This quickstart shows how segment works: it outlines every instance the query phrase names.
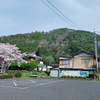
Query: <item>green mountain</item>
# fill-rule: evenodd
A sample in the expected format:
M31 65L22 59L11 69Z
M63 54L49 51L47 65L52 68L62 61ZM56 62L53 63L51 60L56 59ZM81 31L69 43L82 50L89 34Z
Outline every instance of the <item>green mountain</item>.
M57 62L59 54L60 55L68 55L72 56L76 54L78 52L82 50L89 52L93 54L95 53L94 44L94 33L89 32L87 31L75 30L64 28L60 28L62 29L56 29L52 31L48 32L34 32L30 33L22 34L13 35L0 37L0 41L1 43L5 43L16 44L17 48L18 46L22 52L34 52L38 55L42 57L45 64L51 64L53 62ZM100 42L100 35L97 35L97 41ZM100 47L98 47L98 55L100 58Z

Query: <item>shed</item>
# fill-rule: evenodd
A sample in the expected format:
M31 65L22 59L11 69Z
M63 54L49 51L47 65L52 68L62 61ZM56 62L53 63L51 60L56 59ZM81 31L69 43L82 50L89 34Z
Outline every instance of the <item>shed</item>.
M52 77L59 77L59 68L53 68L52 70L51 68L50 75Z

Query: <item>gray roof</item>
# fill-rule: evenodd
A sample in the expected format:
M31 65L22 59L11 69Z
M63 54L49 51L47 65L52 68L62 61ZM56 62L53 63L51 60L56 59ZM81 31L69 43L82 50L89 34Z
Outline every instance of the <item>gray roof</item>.
M59 57L63 57L72 58L72 56L71 56L59 55Z
M29 58L30 57L33 57L38 59L42 59L43 58L38 56L34 53L28 53Z

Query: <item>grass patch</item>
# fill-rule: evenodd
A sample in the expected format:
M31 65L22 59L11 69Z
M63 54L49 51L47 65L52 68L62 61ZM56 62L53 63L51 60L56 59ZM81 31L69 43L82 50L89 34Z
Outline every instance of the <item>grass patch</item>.
M15 78L17 73L21 73L21 76L17 78L25 78L23 79L31 77L29 76L32 75L33 72L20 70L10 70L9 73L13 75Z
M30 78L31 75L38 75L38 78L45 77L43 78L47 78L51 77L47 75L46 72L40 71L41 72L31 71L19 70L10 70L9 73L13 75L15 77L16 74L20 72L21 74L21 76L17 78L24 78L22 79Z
M47 78L51 77L47 75L46 72L40 71L42 72L38 72L37 74L39 77L43 77Z
M19 78L30 78L30 75L32 75L32 72L28 73L22 73L22 76Z

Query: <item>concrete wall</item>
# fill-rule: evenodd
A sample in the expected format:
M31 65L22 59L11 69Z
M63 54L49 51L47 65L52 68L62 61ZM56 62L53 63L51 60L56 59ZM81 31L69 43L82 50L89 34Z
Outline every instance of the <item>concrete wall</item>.
M58 73L60 71L56 70L51 70L50 72L50 76L53 77L58 77L59 76Z

